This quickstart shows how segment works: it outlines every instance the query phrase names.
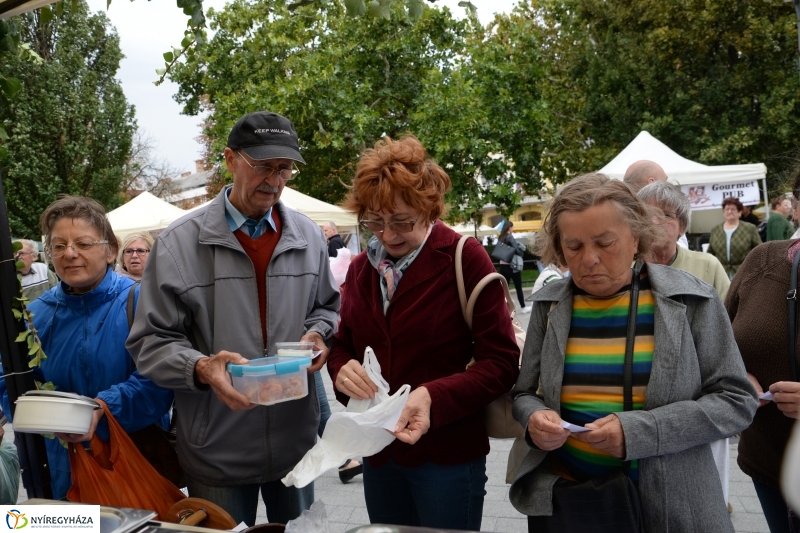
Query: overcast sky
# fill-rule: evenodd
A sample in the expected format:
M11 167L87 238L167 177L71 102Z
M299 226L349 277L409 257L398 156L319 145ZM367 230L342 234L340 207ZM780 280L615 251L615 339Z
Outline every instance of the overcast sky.
M183 35L187 18L176 6L174 0L158 0L144 1L114 0L106 13L120 36L122 51L124 55L118 75L128 101L136 107L136 117L140 128L155 141L158 156L180 171L194 171L194 161L200 157L200 146L195 139L199 134L201 117L180 115L180 104L172 100L178 86L168 81L157 87L152 83L158 78L154 69L163 67L162 54L174 46L178 47ZM471 0L478 7L480 20L485 23L491 20L495 12L509 12L516 2L512 0ZM464 8L458 6L458 0L438 0L435 5L447 5L457 17L463 16ZM221 9L227 2L223 0L203 0L204 8ZM87 0L91 10L105 10L106 0Z

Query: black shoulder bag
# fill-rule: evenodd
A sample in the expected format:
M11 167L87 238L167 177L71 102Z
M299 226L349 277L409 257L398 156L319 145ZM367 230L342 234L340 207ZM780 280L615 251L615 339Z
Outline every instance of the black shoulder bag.
M529 530L544 533L581 533L588 531L595 533L644 533L639 493L635 484L628 475L631 462L625 462L623 466L602 477L596 478L583 482L576 482L560 479L554 484L552 494L553 512L552 516L541 516L529 517ZM624 411L633 410L632 387L633 352L634 348L639 289L640 262L633 269L624 365L623 386L624 393L623 398Z

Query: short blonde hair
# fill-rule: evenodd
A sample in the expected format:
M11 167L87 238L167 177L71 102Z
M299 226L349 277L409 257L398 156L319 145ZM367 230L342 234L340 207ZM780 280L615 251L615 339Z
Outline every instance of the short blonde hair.
M124 249L137 240L143 240L147 243L148 249L152 249L154 242L153 237L147 232L138 232L129 234L122 240L122 244L119 249L117 260L120 267L127 272L127 269L124 263L123 256Z
M444 170L434 161L429 158L425 149L418 139L410 133L398 140L393 140L387 136L376 142L374 148L365 150L358 162L356 172L350 192L343 203L343 207L363 219L367 211L393 210L395 206L395 195L399 193L404 202L417 211L427 222L432 222L441 217L445 209L444 196L451 186L451 180Z
M565 213L581 212L594 206L609 202L614 206L622 219L629 227L634 238L638 239L637 256L642 257L649 252L653 243L658 241L659 231L652 222L653 210L646 205L621 180L614 180L603 174L591 173L577 177L564 186L550 203L549 210L544 220L542 230L538 234L535 247L544 264L554 263L563 265L567 264L560 242L560 230L558 224L560 216Z

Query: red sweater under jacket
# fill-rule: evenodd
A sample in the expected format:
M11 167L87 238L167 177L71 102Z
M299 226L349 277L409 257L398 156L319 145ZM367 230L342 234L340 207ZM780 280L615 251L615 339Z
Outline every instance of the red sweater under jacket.
M346 280L348 295L342 304L340 326L327 362L329 372L334 382L341 367L351 359L362 361L365 347L372 346L392 394L405 383L413 389L423 385L429 390L432 401L430 430L413 446L396 440L380 453L367 459L372 467L382 466L390 456L401 467L416 467L428 462L439 464L457 464L477 459L488 454L489 444L481 409L511 389L518 376L519 353L500 282L491 283L481 292L474 310L472 332L468 329L461 312L455 276L454 257L460 235L437 221L423 249L406 271L384 317L378 274L363 252L351 263ZM465 245L463 253L464 274L467 295L486 274L496 271L491 260L480 243L471 238ZM349 398L337 391L339 401L346 404ZM466 366L474 356L476 363L466 371Z

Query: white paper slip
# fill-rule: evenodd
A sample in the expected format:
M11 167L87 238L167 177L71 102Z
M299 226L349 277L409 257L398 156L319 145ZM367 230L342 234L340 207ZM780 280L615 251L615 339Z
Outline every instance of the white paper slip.
M770 392L765 392L758 397L760 400L773 401L773 394Z
M592 431L592 428L588 428L580 426L578 426L562 420L560 423L560 426L565 429L567 429L571 432L576 433Z

